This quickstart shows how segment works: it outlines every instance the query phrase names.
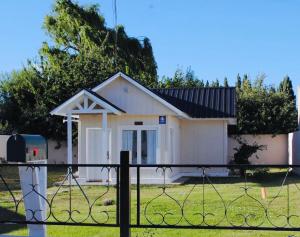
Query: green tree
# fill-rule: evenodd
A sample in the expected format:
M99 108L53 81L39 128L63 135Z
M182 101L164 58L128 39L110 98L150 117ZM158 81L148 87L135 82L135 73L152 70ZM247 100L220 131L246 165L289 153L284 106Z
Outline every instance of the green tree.
M275 92L274 87L268 87L264 85L264 80L265 76L261 74L252 84L248 78L249 77L244 77L241 89L237 91L237 103L238 107L237 112L237 128L239 133L244 134L277 134L293 132L297 129L297 112L295 104L287 90Z
M206 88L210 87L210 84L208 80L207 79L205 86Z
M211 82L210 87L220 87L220 84L218 79L214 80L216 81L212 81L212 84Z
M237 90L240 90L241 89L242 81L240 75L239 74L237 75L236 86Z
M278 90L280 91L278 92L282 92L288 94L288 95L291 100L291 101L296 99L296 97L294 93L293 88L292 82L289 77L290 76L285 76L283 80L280 82Z
M251 91L252 87L250 79L249 79L247 74L244 74L242 81L241 88L242 90L247 91Z
M163 76L159 83L159 87L164 88L195 88L204 87L204 83L203 80L199 80L195 75L194 71L190 68L192 67L188 67L185 73L182 69L177 69L175 72L173 77L169 77Z
M15 129L19 132L37 132L49 137L60 139L65 138L65 126L60 118L50 116L48 112L83 88L89 88L93 87L117 71L123 71L147 86L156 86L158 82L157 77L157 66L154 58L150 41L146 38L141 41L136 38L127 35L123 26L117 26L116 30L108 28L103 17L100 13L97 5L81 6L70 0L56 0L52 12L45 17L44 28L53 43L44 42L39 52L41 58L36 62L30 63L22 70L12 73L0 86L0 119L2 132L8 133ZM117 37L117 44L114 42Z
M224 87L229 87L228 80L226 76L224 79L224 84L223 82Z

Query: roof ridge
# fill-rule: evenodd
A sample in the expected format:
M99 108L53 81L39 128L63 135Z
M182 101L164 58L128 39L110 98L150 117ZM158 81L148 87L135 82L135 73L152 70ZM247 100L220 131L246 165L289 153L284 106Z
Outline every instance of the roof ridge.
M163 88L149 88L152 90L172 90L187 89L228 89L226 88L232 89L236 89L236 87L234 86L225 87L219 86L221 87L179 87Z

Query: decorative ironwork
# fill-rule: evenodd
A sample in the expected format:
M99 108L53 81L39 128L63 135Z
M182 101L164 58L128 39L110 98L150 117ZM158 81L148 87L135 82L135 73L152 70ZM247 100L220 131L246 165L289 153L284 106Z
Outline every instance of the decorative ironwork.
M284 231L300 230L300 178L292 171L300 166L264 166L192 165L131 165L126 168L137 169L137 185L131 187L136 187L137 197L131 197L131 207L137 210L136 217L132 211L130 228L147 228L151 229L166 228L219 229L279 230ZM0 224L12 223L62 225L86 225L120 227L120 213L119 200L121 196L120 189L120 173L122 169L121 165L48 165L38 164L34 165L0 164L0 211L7 211L10 215L0 215ZM26 169L34 171L46 166L49 168L48 179L51 180L48 189L48 193L45 197L39 191L38 184L31 183L30 191L23 195L16 179L17 168L26 165ZM82 183L74 171L79 167L92 167L106 176L101 183ZM46 204L47 214L41 220L41 210L24 209L24 201L32 195L36 195ZM234 175L234 177L218 178L210 176L211 169L235 170L246 169L245 176ZM194 178L180 183L173 184L171 180L177 172L184 170L192 169ZM144 169L153 171L154 180L161 182L157 185L143 185ZM255 170L260 170L267 167L272 168L268 173L252 175ZM266 187L269 192L266 197L261 194ZM53 181L51 176L54 172L59 178ZM14 169L13 173L8 171Z
M275 191L276 195L271 194L265 201L260 196L260 180L253 174L250 183L248 179L249 174L245 171L245 177L236 177L232 179L238 179L237 183L243 179L243 185L236 192L236 196L231 200L226 200L226 190L222 192L213 180L214 178L209 176L207 171L212 167L218 168L235 169L242 168L252 172L256 169L261 170L264 166L223 166L219 165L215 166L183 165L174 165L174 167L181 168L189 167L187 168L198 167L198 181L191 185L181 185L189 187L184 194L183 199L171 194L176 185L167 185L166 180L166 175L167 171L172 172L172 165L160 165L155 169L162 171L162 186L158 187L161 191L146 202L143 214L145 221L139 225L132 225L135 227L152 228L178 228L221 229L278 230L300 230L300 200L298 205L291 203L300 199L300 186L296 183L300 181L292 171L293 166L272 166L275 168L280 168L286 170L285 175L278 184L272 184L276 187L270 187L270 189L280 189ZM134 165L140 169L154 167L153 165L149 166ZM293 198L291 198L291 186L295 187L293 191ZM264 173L265 178L273 174ZM288 180L288 176L293 176L293 180ZM156 207L152 212L148 209L152 207ZM230 178L218 178L225 181ZM211 189L209 198L207 194L209 189ZM276 204L276 201L280 201L280 205ZM282 209L283 203L287 207ZM213 201L208 199L214 196ZM221 188L226 187L226 182ZM229 183L227 185L234 185Z
M194 226L204 226L202 225L211 226L215 226L219 224L224 220L226 212L226 208L225 203L222 197L210 179L206 174L206 169L204 168L200 168L202 181L201 188L199 195L200 200L201 204L197 206L193 205L193 200L189 201L191 195L195 190L198 184L194 184L188 193L182 205L182 213L185 220L189 225ZM218 198L223 210L222 211L222 215L218 217L215 213L206 211L206 207L205 202L206 198L205 191L205 185L206 183L210 185ZM191 215L186 215L186 209L188 209L188 207L195 209L201 209L196 212L192 213L192 216L198 216L199 220L195 223L193 223L191 219L190 221ZM209 222L209 217L213 217L214 221L213 223Z
M157 171L162 170L163 181L163 185L161 188L162 191L148 202L147 202L146 206L144 210L144 215L148 222L153 225L159 225L163 224L168 225L176 225L180 222L183 217L182 215L179 215L179 217L172 220L171 221L172 218L170 217L174 217L177 208L177 211L182 212L182 210L180 202L174 198L169 194L168 195L166 184L166 170L169 169L172 173L172 171L171 167L159 167L155 170ZM162 197L165 197L171 202L172 210L158 210L154 207L155 210L150 214L149 215L149 210L152 205ZM157 219L157 221L154 220Z
M12 218L1 218L0 223L40 224L79 225L83 224L90 225L94 225L117 226L116 214L117 210L117 199L116 194L104 204L106 195L108 195L111 190L113 195L118 187L118 180L116 186L112 185L110 180L112 169L115 173L119 173L119 165L108 166L94 165L92 167L99 168L99 172L103 172L108 175L104 182L98 182L96 186L87 182L83 184L79 182L73 171L75 166L57 165L57 168L61 166L66 167L67 172L63 176L62 180L58 181L48 188L52 193L45 196L38 192L38 184L35 184L33 180L30 186L30 191L21 196L19 188L17 191L12 190L5 177L4 170L10 167L16 167L15 164L0 165L0 193L5 194L0 196L0 207L10 209L14 215L10 215ZM47 212L44 218L41 219L40 214L41 210L24 209L24 200L33 194L37 195L45 204ZM31 169L31 170L40 169L39 165L27 165L26 170ZM20 215L24 217L23 220L13 218ZM93 192L89 194L88 190L93 186ZM13 176L19 176L16 169ZM10 203L6 206L2 206L1 203ZM5 201L1 200L1 196L5 196ZM14 180L15 185L20 180ZM114 210L109 206L116 206ZM40 165L45 166L53 167L50 165ZM25 213L27 218L25 219Z

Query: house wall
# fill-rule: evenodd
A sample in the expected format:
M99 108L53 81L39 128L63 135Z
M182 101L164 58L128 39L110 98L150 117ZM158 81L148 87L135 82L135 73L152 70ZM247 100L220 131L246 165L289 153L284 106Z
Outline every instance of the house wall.
M60 143L60 147L58 149L57 142L54 140L48 140L48 163L51 164L66 164L67 162L67 144L64 140ZM73 164L77 164L78 162L78 148L77 144L73 144Z
M199 164L222 164L225 162L224 155L226 151L224 144L225 126L224 126L226 122L221 120L182 120L180 124L181 128L181 155L180 162L184 164L190 163Z
M157 157L159 163L169 163L168 156L169 158L168 151L167 140L168 123L165 125L159 125L159 120L158 116L154 115L124 115L120 116L112 115L108 115L108 129L111 129L111 140L112 146L110 158L110 163L119 163L119 152L121 148L121 144L120 129L123 126L134 126L134 121L142 121L144 125L148 125L155 126L158 128L160 135L160 139L159 143L160 149L159 157ZM80 122L79 124L80 128L80 132L78 137L79 141L79 163L86 163L86 132L87 128L101 128L102 122L102 115L80 115ZM86 176L86 172L85 168L81 168L79 171L80 175Z
M164 125L159 125L159 115L164 115L173 117L175 113L155 99L123 78L120 77L96 92L100 95L125 111L126 113L119 116L108 114L108 127L111 131L111 138L112 148L110 154L110 163L119 163L119 152L121 148L121 135L120 131L122 126L134 126L134 121L139 121L143 122L143 125L147 125L156 126L160 135L158 144L160 148L157 160L158 163L170 163L170 152L168 149L169 137L170 135L169 122ZM79 163L86 163L86 132L87 128L101 128L102 124L102 119L101 115L80 115L79 131L78 135L79 145L78 149L79 151ZM177 126L175 120L172 120L172 125L176 134L178 134ZM79 170L80 175L86 176L86 169L84 168Z
M300 108L300 86L298 86L297 89L297 101L298 119L298 129L299 131L294 132L289 134L289 164L298 165L300 165L300 113L299 114ZM300 168L295 168L294 171L298 174L300 175Z
M149 95L126 80L121 78L118 78L103 88L99 91L97 93L117 106L127 112L125 113L128 114L153 115L174 115L174 112L169 109L158 101L154 99Z
M255 154L250 158L251 163L256 164L288 164L288 135L284 134L282 135L278 135L274 137L273 135L242 135L241 138L246 140L250 144L256 142L260 145L266 145L268 150L258 151L256 154L260 159L256 159ZM232 135L228 140L228 162L232 159L235 152L234 148L239 147L239 145L235 138Z
M10 136L11 135L0 135L0 160L7 160L7 141Z
M60 146L58 149L57 142L54 140L49 139L47 140L48 144L48 163L51 164L65 164L67 161L67 145L65 141L60 142ZM7 158L7 148L6 150L7 141L10 136L11 135L0 135L0 160L2 159L6 160ZM73 144L73 162L75 165L78 161L78 148L77 144Z
M180 119L174 116L167 116L167 124L163 125L159 125L158 116L154 115L121 115L123 116L108 115L108 129L111 129L111 138L113 149L111 149L111 163L119 163L119 153L121 146L120 128L123 126L134 126L134 121L142 121L144 125L156 126L159 130L160 138L159 142L160 150L157 163L174 164L224 164L227 150L225 146L227 143L225 142L227 135L227 125L226 121L218 120L186 120ZM80 115L80 131L81 131L79 152L80 150L79 163L86 163L86 128L101 128L101 115ZM155 169L143 170L144 177L148 176L154 178L160 176L155 173ZM190 169L187 171L183 169L174 168L172 173L168 174L168 178L172 179L179 171L184 172L195 172ZM86 170L84 167L79 170L81 176L86 176ZM134 177L135 170L132 170L132 176ZM214 146L212 150L210 146Z
M168 122L168 130L166 136L168 143L168 153L169 157L168 158L165 162L167 163L168 162L172 164L178 164L182 161L180 161L181 153L181 124L180 126L181 120L173 116L168 116L167 120Z

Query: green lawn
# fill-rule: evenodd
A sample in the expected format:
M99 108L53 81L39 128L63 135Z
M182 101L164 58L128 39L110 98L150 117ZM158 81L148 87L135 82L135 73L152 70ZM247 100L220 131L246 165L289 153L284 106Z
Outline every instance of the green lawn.
M286 219L279 214L287 215L289 209L289 215L300 215L300 191L297 186L300 182L300 178L296 176L289 176L288 181L291 185L280 187L285 174L284 170L273 170L266 175L249 178L247 184L247 194L245 194L245 184L243 178L215 178L210 180L214 185L207 182L203 187L201 179L195 179L185 184L168 185L164 194L161 185L141 186L141 224L147 224L151 223L158 224L162 222L163 216L165 222L169 224L188 225L186 224L200 225L203 219L201 215L205 215L205 222L209 225L242 225L244 221L244 216L248 215L247 221L249 225L271 226L269 221L265 219L264 207L268 206L270 220L274 225L283 226ZM88 202L79 188L73 186L71 190L72 194L72 210L79 211L73 213L73 220L77 222L105 222L108 215L107 223L114 223L116 219L116 207L115 202L116 191L114 187L108 188L101 186L83 186L82 189L88 198ZM167 236L177 237L190 235L194 237L201 236L221 237L244 236L300 236L300 234L290 232L213 230L138 229L132 229L133 236ZM66 221L68 216L65 210L69 208L69 187L62 187L59 191L54 182L63 179L64 170L49 169L49 178L48 201L53 199L52 210L54 216L49 217L49 221L55 221L54 217L60 221ZM110 237L119 235L118 228L62 226L47 226L49 236L69 236L73 237L94 236ZM0 180L0 221L11 213L14 206L7 191ZM0 170L12 189L14 194L17 198L21 197L15 174L16 170L7 170ZM27 235L27 229L23 226L7 225L0 228L0 234L6 233L20 235ZM136 188L133 184L131 200L132 207L131 211L132 223L136 223ZM290 224L296 227L300 227L300 217L290 217ZM24 206L20 204L19 214L16 218L24 219ZM267 193L267 198L263 200L261 194L261 187L266 187ZM93 204L92 215L88 216L89 210L88 206ZM224 218L225 204L227 211L227 218ZM182 218L181 211L182 205L185 218ZM109 200L111 205L105 205ZM289 207L287 201L289 197ZM205 201L203 205L203 196Z

